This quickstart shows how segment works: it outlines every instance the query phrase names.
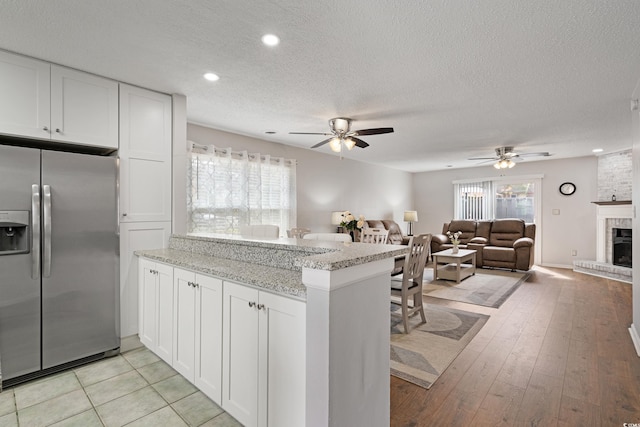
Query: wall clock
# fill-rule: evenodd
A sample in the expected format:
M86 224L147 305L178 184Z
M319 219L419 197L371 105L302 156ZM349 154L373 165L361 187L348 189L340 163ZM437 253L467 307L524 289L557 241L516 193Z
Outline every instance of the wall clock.
M566 196L568 196L574 194L576 190L576 185L570 182L565 182L560 185L559 189L560 193Z

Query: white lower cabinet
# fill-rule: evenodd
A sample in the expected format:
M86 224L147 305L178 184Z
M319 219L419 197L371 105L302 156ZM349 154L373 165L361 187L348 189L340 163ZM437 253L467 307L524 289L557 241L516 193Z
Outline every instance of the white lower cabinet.
M222 407L245 426L273 427L300 426L305 425L305 357L306 307L305 303L234 283L224 282L223 320L223 382Z
M300 301L179 268L173 267L140 258L140 340L151 350L156 353L246 427L299 427L305 425L306 377L306 304Z
M173 357L173 367L187 379L194 384L205 394L217 403L221 403L222 364L222 280L181 269L174 268L174 297L175 341Z
M167 265L144 259L140 259L139 270L139 337L141 342L156 354L168 363L172 363L173 353L173 301L174 297L173 288L173 268Z

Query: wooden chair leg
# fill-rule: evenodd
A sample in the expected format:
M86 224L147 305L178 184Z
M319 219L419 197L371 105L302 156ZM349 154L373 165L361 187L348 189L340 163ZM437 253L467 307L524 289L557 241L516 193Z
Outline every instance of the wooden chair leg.
M414 307L419 307L419 312L421 316L422 323L426 323L426 316L424 310L422 294L421 293L418 293L414 294Z
M405 332L407 334L409 333L408 318L408 296L407 298L406 296L402 298L402 315Z

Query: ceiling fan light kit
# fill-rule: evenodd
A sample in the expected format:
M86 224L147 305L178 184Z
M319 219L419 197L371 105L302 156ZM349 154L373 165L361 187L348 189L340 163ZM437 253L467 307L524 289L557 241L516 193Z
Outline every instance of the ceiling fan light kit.
M499 169L503 169L512 168L515 166L515 162L509 159L501 159L503 160L499 160L494 164L494 168Z
M310 135L318 135L333 136L314 145L310 148L316 148L328 143L330 148L334 152L341 153L343 144L348 150L352 150L355 146L362 148L369 147L368 143L356 136L382 134L395 132L392 127L382 128L376 128L351 131L351 125L352 119L343 117L329 119L330 133L289 132L289 134Z

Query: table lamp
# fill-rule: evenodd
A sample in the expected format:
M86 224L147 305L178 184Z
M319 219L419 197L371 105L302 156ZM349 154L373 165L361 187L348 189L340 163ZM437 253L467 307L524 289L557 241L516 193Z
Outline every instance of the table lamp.
M337 231L338 233L342 232L340 225L343 219L343 215L344 211L333 211L331 215L331 224L337 226Z
M413 234L412 229L412 225L414 222L418 222L418 218L417 211L405 211L404 214L404 221L408 223L408 231L407 236L412 236Z

